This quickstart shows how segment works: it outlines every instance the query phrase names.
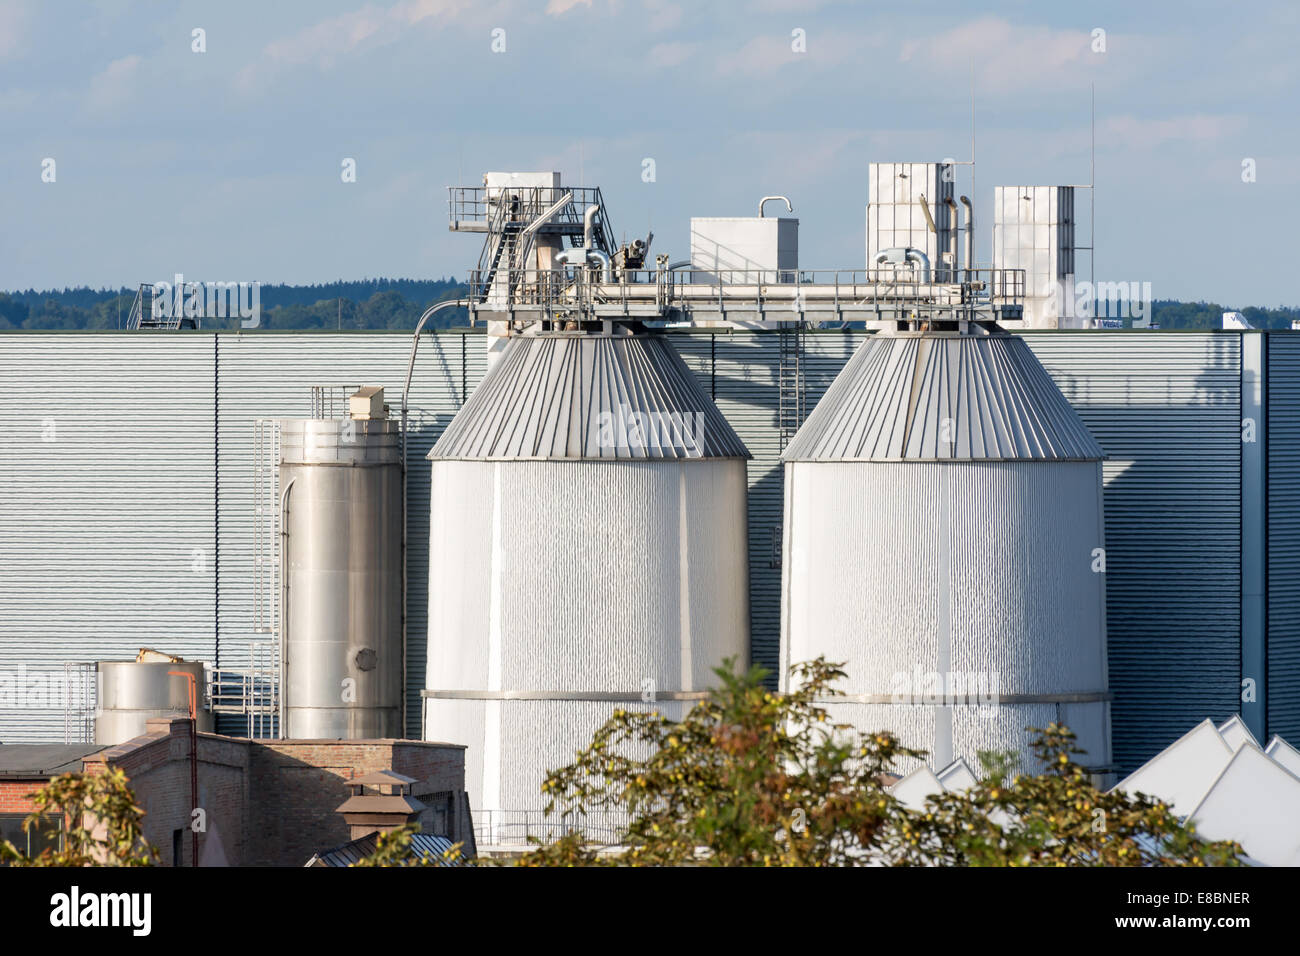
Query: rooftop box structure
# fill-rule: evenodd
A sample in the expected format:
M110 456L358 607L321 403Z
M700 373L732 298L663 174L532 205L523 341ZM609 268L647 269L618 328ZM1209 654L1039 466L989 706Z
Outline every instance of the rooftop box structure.
M798 265L798 218L755 217L697 217L691 219L691 265L696 281L748 282L795 282Z
M954 197L954 165L946 163L869 163L869 199L866 214L866 268L874 270L878 255L888 250L912 248L923 252L937 271L942 271L944 256L952 248L953 234L957 227L950 204ZM936 229L932 233L925 213L927 205Z
M1074 188L1065 186L996 186L994 199L993 268L1025 269L1025 328L1083 328L1090 316L1075 314L1074 265Z

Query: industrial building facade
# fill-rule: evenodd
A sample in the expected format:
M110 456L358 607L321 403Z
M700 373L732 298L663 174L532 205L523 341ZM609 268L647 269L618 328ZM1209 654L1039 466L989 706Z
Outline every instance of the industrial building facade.
M411 342L409 333L279 333L262 331L147 334L17 332L0 334L0 386L5 424L0 453L0 742L19 743L79 739L64 664L131 658L145 645L232 671L251 667L262 636L255 629L255 423L262 418L307 416L312 386L380 385L399 396ZM1023 336L1104 449L1106 618L1115 769L1130 771L1196 723L1242 712L1258 736L1300 734L1300 335L1256 332L1025 332ZM782 510L780 332L697 329L670 338L749 451L748 534L752 658L774 670L779 662ZM412 381L408 456L406 733L419 737L428 611L430 468L424 457L486 371L486 348L481 334L469 329L427 336ZM800 369L810 410L862 341L865 331L817 331L804 334Z

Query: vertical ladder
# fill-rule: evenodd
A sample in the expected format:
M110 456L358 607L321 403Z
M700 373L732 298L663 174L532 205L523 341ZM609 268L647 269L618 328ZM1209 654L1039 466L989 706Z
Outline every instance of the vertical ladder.
M64 662L64 744L92 743L94 739L94 716L97 699L97 669L95 663Z
M779 332L779 359L777 380L779 397L778 422L780 451L784 451L789 441L802 425L805 417L805 379L802 364L803 360L805 323L801 321L782 323Z
M249 736L272 736L277 729L281 675L280 658L282 610L280 606L280 497L279 465L281 456L279 420L259 419L254 422L254 631L262 636L249 643L248 673L241 683L243 700L239 703L248 720Z

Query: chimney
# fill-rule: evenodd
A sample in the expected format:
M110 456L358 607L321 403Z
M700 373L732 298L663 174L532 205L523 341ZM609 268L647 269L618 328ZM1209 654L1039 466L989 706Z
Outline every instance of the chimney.
M416 780L390 770L381 770L357 777L347 782L351 795L337 810L344 818L350 828L350 839L358 839L376 832L388 832L414 820L426 809L425 805L411 796L411 786Z

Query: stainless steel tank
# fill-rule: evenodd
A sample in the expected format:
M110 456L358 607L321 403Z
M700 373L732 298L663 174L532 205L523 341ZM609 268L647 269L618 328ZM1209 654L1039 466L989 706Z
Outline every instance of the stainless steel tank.
M202 705L205 686L204 664L191 661L108 662L97 663L100 705L95 718L95 743L106 745L114 745L144 734L147 720L154 717L189 717L189 697L188 680L168 672L177 671L193 674L196 682L198 730L206 732L213 731L213 714Z
M355 739L402 737L403 651L402 618L402 526L403 516L400 432L395 422L387 419L297 419L281 421L282 594L284 655L282 680L286 736L293 738Z

